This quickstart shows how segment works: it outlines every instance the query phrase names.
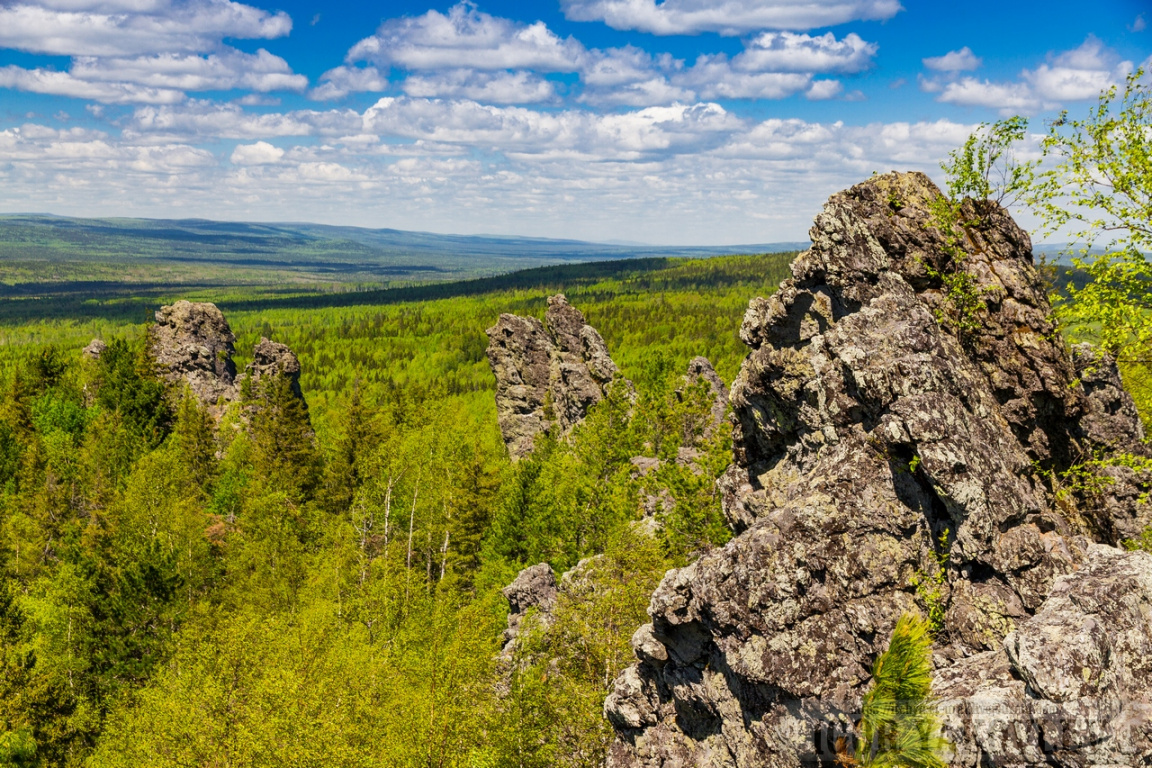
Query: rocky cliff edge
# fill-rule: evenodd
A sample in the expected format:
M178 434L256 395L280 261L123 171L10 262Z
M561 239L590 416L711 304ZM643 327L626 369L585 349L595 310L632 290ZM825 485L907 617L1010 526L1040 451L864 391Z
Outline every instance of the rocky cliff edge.
M941 225L942 194L924 174L882 174L830 198L811 229L812 248L792 262L792 275L772 297L751 301L740 334L751 350L732 388L735 461L721 480L726 517L739 536L686 568L669 572L650 601L651 622L632 639L638 662L621 675L604 708L617 733L608 758L609 768L832 765L836 737L852 731L871 668L902 612L917 610L935 619L937 684L957 765L1134 765L1151 756L1152 556L1113 547L1149 524L1152 512L1138 493L1125 497L1107 483L1069 484L1075 469L1120 447L1146 456L1138 421L1108 359L1093 359L1092 378L1085 379L1055 329L1027 234L995 203L964 201L954 230ZM1149 479L1135 470L1130 480L1138 487Z

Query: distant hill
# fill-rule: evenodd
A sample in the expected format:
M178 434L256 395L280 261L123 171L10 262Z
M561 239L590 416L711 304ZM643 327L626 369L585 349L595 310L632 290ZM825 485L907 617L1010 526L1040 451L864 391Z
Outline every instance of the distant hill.
M489 275L550 264L644 257L693 256L779 252L807 248L807 243L782 242L728 246L659 246L506 236L445 235L423 232L297 223L219 222L199 219L169 220L115 218L87 219L36 214L0 215L0 259L6 267L21 265L33 273L37 262L70 265L64 272L76 273L82 264L116 264L140 268L142 262L167 264L175 279L205 277L203 267L262 272L269 270L292 273L294 277L322 281L390 283L430 281ZM38 279L78 279L78 274L42 275ZM20 277L0 272L0 282L25 282ZM182 266L195 268L190 276Z

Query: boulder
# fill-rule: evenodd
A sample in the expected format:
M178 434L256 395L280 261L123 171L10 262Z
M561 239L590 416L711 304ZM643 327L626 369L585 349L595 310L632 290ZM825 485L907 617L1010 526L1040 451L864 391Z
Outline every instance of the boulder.
M585 417L590 407L604 398L610 385L620 377L600 334L586 322L581 312L569 304L563 294L549 297L544 323L535 318L502 314L495 325L486 330L489 340L487 356L496 379L496 397L499 426L510 456L515 460L531 453L536 437L541 433L555 430L558 436L564 436Z
M952 764L1010 766L1125 766L1146 764L1152 752L1152 635L1147 622L1152 610L1152 556L1142 552L1124 552L1108 546L1092 545L1081 569L1057 579L1041 609L1018 625L998 648L963 660L939 672L935 685L947 737L954 745Z
M538 621L546 628L556 604L558 589L555 573L547 562L523 569L513 582L503 589L502 593L509 604L508 626L504 634L505 645L501 655L510 659L514 652L516 640L524 629L523 624L530 611L534 611Z
M617 733L606 762L609 768L728 766L742 768L833 764L835 736L853 731L874 659L883 651L899 615L912 610L939 617L935 657L942 694L961 713L994 704L1045 712L1074 700L1084 707L1097 690L1140 700L1152 693L1152 679L1135 669L1110 689L1099 678L1114 674L1112 630L1088 627L1072 608L1082 591L1103 599L1112 588L1129 603L1109 624L1124 628L1126 649L1152 639L1152 624L1132 620L1152 594L1142 574L1147 558L1095 544L1092 539L1115 544L1114 510L1081 515L1084 494L1058 494L1054 483L1104 447L1098 430L1089 429L1094 404L1054 326L1027 236L995 202L964 200L955 232L942 227L942 193L921 173L878 175L829 199L811 231L812 248L796 258L777 294L751 301L740 334L751 350L732 388L734 461L720 481L725 514L737 537L684 568L669 572L650 600L651 628L633 638L638 663L621 675L604 708ZM1131 741L1097 749L1090 727L1062 751L983 751L1006 761L975 759L979 737L957 737L958 765L1088 765L1114 754L1152 754L1140 707L1115 710L1134 722ZM1012 727L1028 728L1035 718L1013 709ZM1062 631L1076 643L1061 657ZM1103 586L1109 568L1126 574ZM961 718L950 734L973 728Z

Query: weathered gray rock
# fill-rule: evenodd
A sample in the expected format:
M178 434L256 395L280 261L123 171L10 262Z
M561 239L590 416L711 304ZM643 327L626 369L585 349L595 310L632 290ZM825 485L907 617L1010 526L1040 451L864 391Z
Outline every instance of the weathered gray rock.
M600 334L587 324L581 312L570 305L562 294L549 297L544 324L534 318L502 314L495 325L485 331L489 338L487 355L496 380L496 395L499 425L510 456L516 460L530 453L539 434L555 429L562 437L584 418L591 406L603 399L610 385L620 377Z
M236 395L235 385L236 369L233 359L235 337L220 310L212 303L194 303L182 300L160 308L155 314L155 324L149 330L149 347L165 379L174 384L186 383L194 395L203 403L213 405L222 400L233 400Z
M1076 489L1081 513L1098 532L1098 537L1113 544L1136 539L1152 525L1152 504L1147 503L1152 490L1152 472L1147 463L1152 456L1152 446L1145 442L1145 431L1132 397L1123 387L1114 358L1089 344L1079 344L1072 347L1072 357L1085 397L1085 413L1079 424L1084 438L1087 467L1060 481Z
M698 356L689 363L688 370L684 378L684 386L676 393L682 402L690 389L698 386L702 381L706 384L711 403L707 421L698 425L691 425L690 433L684 435L684 443L689 446L695 445L700 439L707 440L712 438L725 420L729 397L728 390L710 362L706 357Z
M524 629L523 624L530 611L534 611L538 621L546 628L557 599L557 583L554 571L548 563L542 563L522 570L513 582L503 589L502 593L509 604L508 626L504 634L505 646L502 654L506 657L512 656L515 641Z
M1140 455L1148 455L1149 448L1145 443L1145 433L1133 398L1123 387L1115 359L1110 355L1086 342L1072 346L1072 360L1087 399L1087 412L1081 422L1086 437L1098 446L1116 451L1134 452Z
M84 357L90 360L99 360L107 345L104 341L98 338L94 338L87 346L83 348L82 353Z
M1107 546L1091 545L1085 564L1077 572L1058 578L1042 608L1007 636L1002 647L963 661L939 673L935 687L945 719L945 735L956 745L952 764L1010 766L1130 766L1147 764L1152 755L1152 634L1148 618L1152 613L1152 556L1142 552L1123 552Z
M218 419L229 404L241 398L241 383L247 380L254 384L273 376L286 376L294 394L302 399L299 381L301 367L298 358L286 345L263 338L254 346L253 359L239 376L233 359L235 337L221 311L212 303L194 303L182 300L160 308L155 314L156 322L149 330L149 349L161 374L169 383L187 387Z
M254 346L253 359L245 368L245 376L255 384L272 376L284 376L288 378L292 390L295 396L303 398L299 383L301 367L297 356L285 345L264 337Z
M726 546L667 576L650 600L651 630L633 639L639 663L620 677L604 711L618 732L608 758L608 768L799 766L832 760L832 734L851 730L873 662L902 612L936 606L944 611L935 659L956 707L972 709L985 700L1013 703L1027 691L1034 707L1047 707L1062 675L1093 675L1090 638L1077 641L1079 668L1047 648L1060 634L1042 628L1061 588L1071 601L1091 583L1068 575L1118 568L1088 537L1112 541L1106 510L1095 521L1073 511L1082 498L1056 497L1049 483L1096 449L1083 424L1093 407L1052 324L1043 285L1033 267L1029 237L995 203L965 201L956 249L932 212L941 194L923 174L880 175L830 198L811 231L812 248L792 262L792 275L771 298L752 300L740 333L751 350L732 389L735 461L721 480L725 514L738 535ZM963 271L979 301L964 307L940 278ZM1055 765L1091 765L1089 748L1074 745ZM1152 598L1152 584L1131 576L1132 604ZM1009 755L1021 765L1042 765L1050 756L1026 751ZM1152 679L1124 689L1146 697ZM1005 640L1025 653L1006 659ZM1021 659L1051 659L1051 669ZM1152 638L1147 620L1134 632ZM1152 752L1147 735L1132 742Z

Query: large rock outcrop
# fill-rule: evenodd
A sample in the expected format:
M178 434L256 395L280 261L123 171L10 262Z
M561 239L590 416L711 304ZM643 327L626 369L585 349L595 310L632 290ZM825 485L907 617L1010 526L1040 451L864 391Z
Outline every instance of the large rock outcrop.
M1028 235L995 203L964 201L957 232L943 232L937 212L941 194L926 176L917 173L880 175L830 198L811 231L812 248L792 262L792 275L771 298L752 300L740 333L751 350L732 389L735 461L721 480L725 514L738 535L726 546L667 576L650 600L651 623L633 639L638 662L621 676L604 709L618 733L607 760L610 768L831 765L834 734L850 732L874 661L903 611L934 611L943 617L935 655L942 693L958 712L975 710L987 690L1017 709L1001 730L971 727L961 714L949 720L959 765L1088 765L1101 756L1152 750L1146 721L1137 722L1128 743L1106 734L1111 717L1138 717L1139 708L1096 709L1098 720L1064 751L1014 752L992 744L1010 730L1034 724L1032 714L1088 702L1101 674L1115 680L1115 697L1148 697L1152 683L1130 650L1152 640L1152 624L1134 619L1152 603L1152 583L1144 580L1152 558L1092 543L1118 543L1109 515L1140 519L1139 499L1117 500L1080 515L1085 498L1056 492L1055 479L1109 446L1090 420L1095 408L1050 320L1045 290L1034 269ZM1106 615L1080 600L1081 592L1103 602L1109 590L1127 595L1125 605ZM1112 623L1124 636L1125 659L1115 658L1116 636L1091 622ZM1067 653L1057 653L1062 637L1077 638Z
M218 418L228 404L241 399L241 387L247 381L255 385L273 376L285 376L293 393L303 400L299 382L301 368L299 359L286 345L262 337L254 347L252 360L239 375L233 360L235 337L222 312L213 303L195 303L182 300L160 308L155 314L156 323L149 329L149 349L160 373L170 384L187 387ZM103 348L94 340L84 352L95 358Z
M496 395L499 425L510 456L517 460L531 452L539 433L555 430L563 436L583 419L591 406L603 399L612 383L620 376L600 334L586 322L582 313L570 305L562 294L549 297L544 323L535 318L502 313L496 324L485 331L489 338L487 355L496 380Z
M172 384L186 383L194 395L205 404L213 405L222 400L231 400L235 398L236 367L233 361L235 337L221 311L213 303L197 303L182 300L160 308L155 314L155 324L149 329L149 344L151 352L165 378Z
M299 383L301 368L299 360L289 347L281 343L262 337L253 349L253 359L245 368L245 372L238 380L238 384L247 378L256 384L270 376L286 376L292 391L299 399L303 397Z

